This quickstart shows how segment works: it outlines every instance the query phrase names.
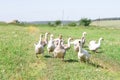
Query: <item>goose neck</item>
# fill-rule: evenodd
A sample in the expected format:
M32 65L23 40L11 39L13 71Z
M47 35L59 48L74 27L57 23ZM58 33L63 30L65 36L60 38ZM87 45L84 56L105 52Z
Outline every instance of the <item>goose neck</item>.
M101 40L103 39L99 39L98 44L101 44Z
M39 45L40 44L41 44L42 39L42 35L40 35Z
M82 51L82 45L83 44L79 43L79 53L83 52Z
M48 34L45 34L45 39L47 42L48 38Z
M68 39L68 45L70 48L70 39Z

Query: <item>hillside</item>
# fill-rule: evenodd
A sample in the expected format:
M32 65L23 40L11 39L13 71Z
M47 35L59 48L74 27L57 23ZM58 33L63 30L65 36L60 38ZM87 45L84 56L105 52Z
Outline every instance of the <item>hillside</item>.
M104 27L116 28L120 28L120 20L103 20L99 21L94 21L90 24L92 25Z

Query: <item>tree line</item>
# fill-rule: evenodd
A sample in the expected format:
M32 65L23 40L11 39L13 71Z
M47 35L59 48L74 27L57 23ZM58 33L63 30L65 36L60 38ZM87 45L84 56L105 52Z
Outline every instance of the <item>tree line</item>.
M89 26L91 22L91 19L85 18L80 19L79 21L75 21L67 23L68 24L62 24L64 23L60 20L57 20L53 22L48 22L48 25L51 26L58 26L62 25L75 26L79 26L80 25L85 26Z

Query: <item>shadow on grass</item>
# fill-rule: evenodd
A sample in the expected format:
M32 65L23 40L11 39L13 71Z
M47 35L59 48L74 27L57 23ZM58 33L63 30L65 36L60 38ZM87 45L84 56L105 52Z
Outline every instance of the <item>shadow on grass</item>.
M78 62L78 60L68 59L70 60L64 60L64 62Z
M88 48L88 46L86 45L84 45L83 48Z
M89 61L89 65L90 65L97 68L106 68L104 67L103 66L96 63L90 62Z
M101 54L105 52L99 50L99 51L94 52L96 51L89 51L90 54Z
M48 58L52 58L52 56L46 55L43 57Z
M103 53L103 51L99 51L96 53L100 54L98 53Z

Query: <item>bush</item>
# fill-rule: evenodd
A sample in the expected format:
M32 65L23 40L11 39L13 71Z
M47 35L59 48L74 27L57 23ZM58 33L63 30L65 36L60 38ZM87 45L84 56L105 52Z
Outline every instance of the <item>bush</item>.
M48 22L48 25L51 26L51 22Z
M54 26L56 25L50 22L48 22L48 25L50 26Z
M56 26L61 25L61 21L60 20L56 20L58 21L55 21L55 24Z
M69 26L76 26L76 23L74 22L72 22L67 25Z
M79 23L81 25L85 26L89 26L89 25L91 22L91 20L86 18L84 18L80 20Z

